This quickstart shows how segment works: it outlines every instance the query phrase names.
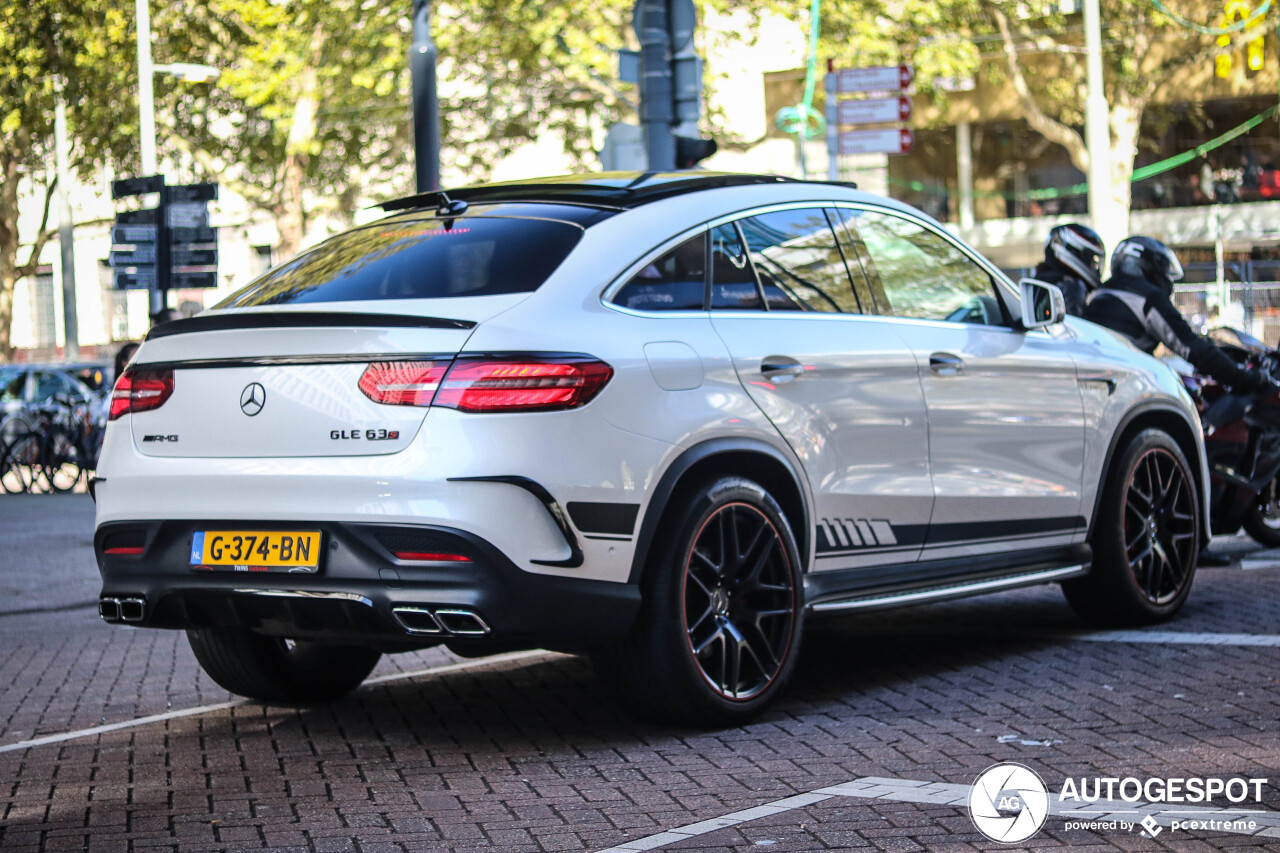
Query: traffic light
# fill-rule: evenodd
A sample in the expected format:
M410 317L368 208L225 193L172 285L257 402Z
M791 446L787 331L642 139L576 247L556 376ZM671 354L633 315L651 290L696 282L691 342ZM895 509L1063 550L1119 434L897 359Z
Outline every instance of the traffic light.
M675 136L676 169L691 169L699 162L716 153L718 145L714 138L695 138Z

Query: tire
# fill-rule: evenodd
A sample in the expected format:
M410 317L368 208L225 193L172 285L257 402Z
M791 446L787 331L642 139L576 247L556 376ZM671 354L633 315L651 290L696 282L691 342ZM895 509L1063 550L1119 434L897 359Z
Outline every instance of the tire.
M1280 476L1276 476L1259 494L1256 500L1243 517L1243 526L1248 535L1260 544L1269 548L1280 548Z
M802 634L804 607L799 554L792 531L778 503L758 484L741 478L723 478L704 484L673 506L663 519L671 534L659 540L646 568L640 613L627 642L595 658L598 673L627 701L629 708L652 720L706 726L736 725L753 718L783 690L794 669Z
M329 644L313 641L291 641L281 638L264 636L239 628L209 628L187 631L189 644L202 668L219 685L233 693L267 703L292 704L307 704L337 699L353 690L363 682L381 657L379 652L365 646Z
M5 447L0 457L0 490L7 494L30 493L40 491L40 479L42 475L40 465L40 440L37 434L29 432L18 437Z
M84 453L74 434L64 427L54 427L45 435L41 458L41 475L50 490L54 492L65 492L73 490L83 477L84 469Z
M1094 561L1090 575L1062 583L1068 603L1084 620L1097 624L1118 626L1150 624L1170 619L1181 607L1189 594L1199 553L1201 508L1191 470L1181 449L1165 432L1149 428L1133 438L1110 469L1091 542Z

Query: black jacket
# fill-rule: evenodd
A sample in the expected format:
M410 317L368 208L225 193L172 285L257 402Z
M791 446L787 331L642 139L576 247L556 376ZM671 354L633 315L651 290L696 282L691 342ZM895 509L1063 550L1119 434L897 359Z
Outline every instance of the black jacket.
M1152 353L1160 343L1192 364L1199 373L1205 374L1227 385L1249 385L1249 374L1218 349L1210 340L1198 334L1190 327L1164 292L1144 279L1136 276L1115 274L1091 296L1084 312L1084 318L1122 334L1145 352Z
M1080 278L1062 264L1054 261L1045 260L1039 263L1033 273L1033 278L1058 286L1063 295L1067 313L1074 316L1083 316L1089 292L1085 281Z

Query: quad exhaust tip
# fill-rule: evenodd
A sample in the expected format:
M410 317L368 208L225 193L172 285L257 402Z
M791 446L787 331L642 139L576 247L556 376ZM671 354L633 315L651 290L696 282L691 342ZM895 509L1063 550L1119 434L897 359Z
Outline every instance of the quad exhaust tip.
M146 599L141 597L124 597L102 596L99 601L99 614L102 619L109 623L123 622L128 623L138 623L144 621L146 614Z
M478 614L469 610L448 608L434 609L422 606L402 606L393 608L393 614L403 629L410 634L421 635L460 636L484 636L490 634L490 628Z

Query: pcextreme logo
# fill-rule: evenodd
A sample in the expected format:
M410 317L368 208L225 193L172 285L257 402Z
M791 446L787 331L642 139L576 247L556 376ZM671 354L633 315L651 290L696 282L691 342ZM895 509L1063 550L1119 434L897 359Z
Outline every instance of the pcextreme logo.
M993 766L982 773L973 784L969 796L969 806L971 818L977 829L988 838L997 842L1018 843L1036 834L1044 824L1049 808L1047 789L1039 776L1027 767L1014 763L1001 763Z

